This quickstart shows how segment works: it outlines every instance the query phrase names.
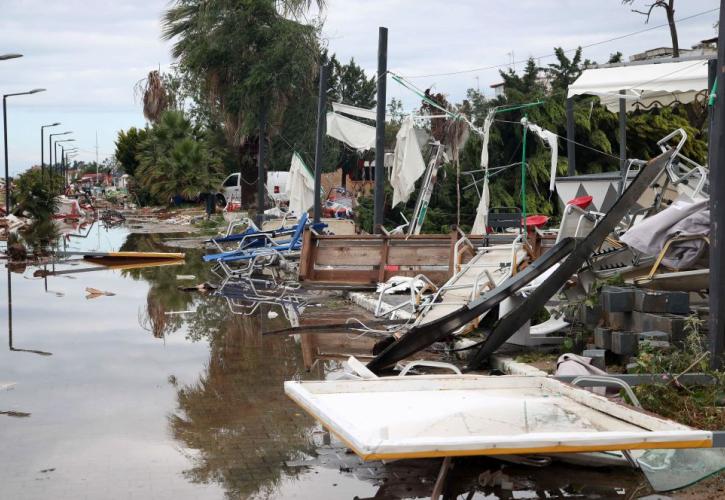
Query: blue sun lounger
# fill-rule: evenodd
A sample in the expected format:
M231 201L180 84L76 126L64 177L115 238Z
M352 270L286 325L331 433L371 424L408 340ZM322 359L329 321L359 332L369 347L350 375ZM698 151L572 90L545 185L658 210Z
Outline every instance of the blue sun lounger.
M271 233L273 233L279 236L279 232L259 232L248 234L240 240L239 248L228 252L222 252L203 256L204 262L211 262L222 261L227 262L252 259L262 255L271 255L275 254L285 256L292 252L299 251L302 245L302 235L308 220L308 215L304 213L295 227L290 239L282 241L275 241Z

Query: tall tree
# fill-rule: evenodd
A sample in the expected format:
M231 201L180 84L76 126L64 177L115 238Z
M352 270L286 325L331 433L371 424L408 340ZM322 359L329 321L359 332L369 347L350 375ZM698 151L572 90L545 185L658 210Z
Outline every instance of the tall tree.
M249 165L249 179L257 178L253 163L243 157L254 152L246 146L248 139L255 137L262 106L269 109L271 135L277 133L287 107L313 94L319 57L317 26L298 22L295 18L311 6L312 0L230 0L211 2L204 0L176 0L163 16L163 38L175 41L171 53L179 60L179 68L199 84L219 122L230 145L236 149L241 166ZM319 0L317 4L321 7L325 4Z
M119 131L115 143L116 147L115 156L124 172L133 177L139 164L137 156L140 144L146 139L148 133L147 129L139 129L135 127L131 127L126 131Z
M632 9L633 12L646 16L645 24L649 22L650 16L655 8L661 8L665 10L670 32L673 54L675 58L679 57L679 49L678 36L674 16L675 12L674 5L674 0L656 0L650 4L645 6L647 10ZM634 5L637 0L622 0L622 3L626 5Z
M332 70L329 84L330 88L330 100L365 108L373 108L376 103L376 82L374 77L367 77L362 67L356 64L353 57L347 64L342 64L333 54L330 60L332 66Z
M146 78L138 82L135 87L136 94L141 96L143 104L143 112L146 119L152 123L156 123L164 111L174 107L173 96L167 91L162 74L157 69L149 72Z
M552 87L558 89L567 89L569 85L575 81L581 74L583 70L581 62L582 52L582 48L578 47L570 60L566 55L564 49L560 47L555 47L554 52L558 62L548 65L547 73L549 74L552 80L551 83Z

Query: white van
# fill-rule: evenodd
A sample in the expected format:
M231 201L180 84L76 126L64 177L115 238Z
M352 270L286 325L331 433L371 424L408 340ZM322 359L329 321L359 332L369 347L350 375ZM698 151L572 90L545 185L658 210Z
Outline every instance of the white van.
M285 171L273 171L267 173L266 191L269 198L277 205L290 201L287 194L287 183L289 176L289 172ZM229 175L223 182L220 191L217 195L217 206L224 206L229 202L241 203L241 186L239 173L235 173Z

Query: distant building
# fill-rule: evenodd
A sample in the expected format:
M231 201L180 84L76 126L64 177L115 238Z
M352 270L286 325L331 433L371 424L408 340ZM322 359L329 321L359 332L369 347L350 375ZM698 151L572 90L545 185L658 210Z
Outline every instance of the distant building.
M113 180L111 174L101 173L96 174L94 173L87 173L81 176L80 181L82 183L88 182L95 185L101 184L107 186L113 185Z
M551 78L545 70L541 69L537 77L537 82L547 91L551 90ZM502 96L505 96L505 82L498 82L500 83L491 84L490 87L494 92L494 98Z
M716 48L717 38L705 40L695 45L690 49L679 48L680 56L717 56L717 46ZM658 47L630 56L629 59L631 62L673 57L672 47Z

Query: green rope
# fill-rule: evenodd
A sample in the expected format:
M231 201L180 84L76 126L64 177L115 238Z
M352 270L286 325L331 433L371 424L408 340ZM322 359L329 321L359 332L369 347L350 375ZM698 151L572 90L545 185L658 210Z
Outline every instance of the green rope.
M716 77L711 91L709 96L708 105L709 107L713 107L717 96L718 80L720 80Z
M520 105L516 105L506 106L495 109L494 113L496 114L506 112L522 109L524 109L536 106L543 105L545 101L541 100L535 102L522 104Z
M436 102L417 89L407 84L402 78L397 75L392 74L392 79L415 94L425 102L446 114L453 119L457 120L461 119L461 115L457 113L453 113Z

